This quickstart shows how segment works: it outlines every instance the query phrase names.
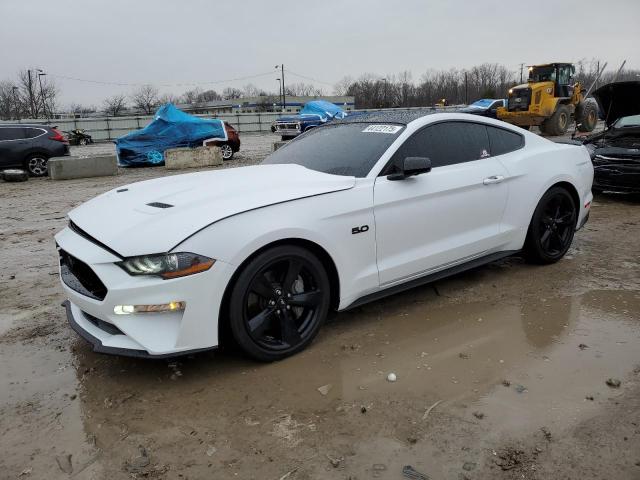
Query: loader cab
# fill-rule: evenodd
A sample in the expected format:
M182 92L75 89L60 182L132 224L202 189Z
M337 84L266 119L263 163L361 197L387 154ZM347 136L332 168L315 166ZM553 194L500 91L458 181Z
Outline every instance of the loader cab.
M571 97L573 94L573 78L575 71L575 67L569 63L553 63L555 64L538 65L529 67L529 76L528 83L554 82L554 97Z

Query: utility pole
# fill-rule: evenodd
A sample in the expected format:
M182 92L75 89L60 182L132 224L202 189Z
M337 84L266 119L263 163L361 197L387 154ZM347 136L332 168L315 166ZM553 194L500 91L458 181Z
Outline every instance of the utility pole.
M597 64L597 75L595 81L595 89L598 89L597 84L599 76L600 68L600 62L598 59Z
M283 111L286 107L286 96L285 83L284 64L281 64L281 71L282 85L283 105Z
M280 66L276 65L275 68L276 70L280 69L281 71L282 92L282 98L281 96L282 104L282 111L284 114L284 110L286 106L286 98L285 83L284 70L284 66L282 63Z
M41 99L42 99L43 110L46 118L49 119L49 115L47 109L46 100L43 89L42 84L41 77L47 75L41 69L37 69L38 75L38 79L40 90Z
M468 74L465 70L464 76L465 88L465 104L467 105L469 104L468 99Z
M281 105L281 112L283 108L282 99L282 87L281 78L277 78L276 80L277 80L279 87L279 101Z
M30 115L33 116L35 115L34 101L33 94L32 80L31 69L27 69L28 75L28 93L29 95Z

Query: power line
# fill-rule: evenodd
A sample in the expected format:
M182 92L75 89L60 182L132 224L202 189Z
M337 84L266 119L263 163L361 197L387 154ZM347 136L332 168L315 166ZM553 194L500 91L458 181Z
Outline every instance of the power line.
M297 77L299 77L307 80L326 85L330 86L334 86L334 84L316 79L303 75L299 74L295 72L290 69L287 69L288 73Z
M229 83L273 75L272 71L259 74L222 80L195 82L167 83L157 83L153 82L141 83L116 82L110 81L105 81L73 77L51 73L47 74L51 76L67 80L104 85L127 86L142 86L150 83L160 87L172 87L189 86L215 84L220 84Z

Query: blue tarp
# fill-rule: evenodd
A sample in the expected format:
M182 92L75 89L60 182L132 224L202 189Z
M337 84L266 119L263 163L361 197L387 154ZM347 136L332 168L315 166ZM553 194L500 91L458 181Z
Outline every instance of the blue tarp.
M334 118L341 119L345 117L346 113L341 108L330 102L322 100L314 100L305 104L303 108L299 113L301 115L316 115L320 116L323 122Z
M158 165L164 163L164 151L170 148L200 146L204 140L212 138L227 139L226 131L222 120L198 118L183 112L171 104L166 104L159 108L153 121L143 129L128 134L115 140L119 166L128 166Z

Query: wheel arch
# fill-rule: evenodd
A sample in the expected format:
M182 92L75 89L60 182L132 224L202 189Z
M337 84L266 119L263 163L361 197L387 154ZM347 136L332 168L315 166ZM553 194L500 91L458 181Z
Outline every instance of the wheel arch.
M22 155L22 163L25 167L28 161L32 156L37 155L41 155L48 160L52 156L50 152L48 152L44 149L36 147L32 147L26 151Z
M543 194L552 188L556 187L560 187L566 189L570 194L575 204L578 215L581 208L580 201L580 197L577 188L571 183L567 181L561 181L555 183L545 190Z
M550 183L550 184L539 193L537 200L534 205L529 215L529 223L533 218L533 216L543 196L551 189L555 187L559 187L563 188L569 192L576 206L577 211L579 215L581 208L580 201L580 197L577 189L574 184L566 179L560 179Z
M257 256L267 250L282 245L295 245L307 249L317 256L325 268L329 277L330 287L330 304L332 309L337 309L339 304L340 296L340 279L335 261L324 247L313 241L303 238L291 237L276 240L266 244L254 251L243 260L238 266L234 272L225 289L220 306L218 321L219 338L224 339L229 338L229 325L228 312L229 302L232 290L238 277L246 265Z

